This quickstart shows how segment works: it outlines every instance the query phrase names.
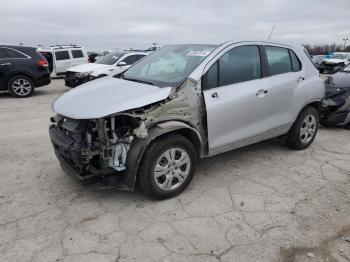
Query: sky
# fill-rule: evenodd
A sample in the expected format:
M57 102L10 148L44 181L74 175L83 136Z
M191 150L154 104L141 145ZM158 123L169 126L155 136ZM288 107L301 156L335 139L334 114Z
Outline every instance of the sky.
M159 45L190 43L205 43L216 44L235 39L267 39L272 27L276 26L271 39L284 40L313 45L320 44L343 43L342 39L350 37L350 0L206 0L65 0L2 0L0 7L0 44L7 44L41 45L66 44L78 44L90 49L133 48L137 49L148 48L155 42Z

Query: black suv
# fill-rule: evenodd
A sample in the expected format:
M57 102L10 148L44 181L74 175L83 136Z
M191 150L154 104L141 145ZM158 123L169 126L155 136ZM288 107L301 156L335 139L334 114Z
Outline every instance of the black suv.
M8 90L14 97L27 97L33 94L34 88L50 84L50 74L48 68L48 63L46 59L32 47L0 45L0 91L4 91Z

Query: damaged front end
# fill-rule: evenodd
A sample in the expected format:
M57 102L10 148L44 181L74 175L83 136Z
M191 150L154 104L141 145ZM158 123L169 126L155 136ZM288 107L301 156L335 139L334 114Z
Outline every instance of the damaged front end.
M158 137L171 132L177 132L185 136L194 143L199 155L207 149L201 145L206 145L206 134L204 104L200 89L200 83L187 80L179 88L174 88L167 99L138 108L128 110L108 116L93 120L83 119L73 119L59 114L51 118L51 123L49 131L56 155L60 162L62 169L68 174L81 181L98 188L115 188L125 190L134 190L137 172L144 153L148 145Z
M131 145L136 136L135 133L140 137L147 135L147 130L142 129L142 124L140 119L126 115L120 115L112 116L95 120L76 120L57 115L51 119L52 124L49 129L51 140L53 144L56 155L59 160L62 167L65 172L83 182L94 184L101 181L107 177L113 175L113 179L119 180L119 182L114 184L120 189L130 190L130 184L125 178L124 172L126 168L127 155Z

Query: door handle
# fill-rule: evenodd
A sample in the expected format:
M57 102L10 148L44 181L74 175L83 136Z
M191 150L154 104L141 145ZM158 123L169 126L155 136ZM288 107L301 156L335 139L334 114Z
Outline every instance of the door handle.
M261 97L262 97L269 92L267 91L269 90L262 89L260 90L256 93L256 96Z
M218 99L218 94L219 93L215 92L211 94L211 98L214 99Z
M12 64L10 63L2 63L4 64L0 64L2 66L10 66Z

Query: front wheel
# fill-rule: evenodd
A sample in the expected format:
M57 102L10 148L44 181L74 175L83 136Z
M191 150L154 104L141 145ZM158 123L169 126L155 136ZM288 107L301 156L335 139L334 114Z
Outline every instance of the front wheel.
M294 149L300 150L309 147L315 138L318 130L319 122L319 118L318 113L316 109L310 106L308 106L300 113L295 122L289 131L286 138L286 142L288 146Z
M164 199L172 197L183 191L190 183L193 177L197 161L196 151L192 143L186 138L180 135L168 135L170 136L163 137L151 144L145 153L144 156L139 173L139 184L143 192L150 197L158 199Z

